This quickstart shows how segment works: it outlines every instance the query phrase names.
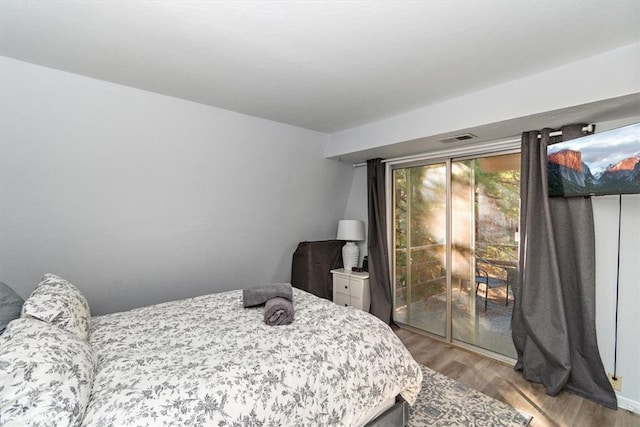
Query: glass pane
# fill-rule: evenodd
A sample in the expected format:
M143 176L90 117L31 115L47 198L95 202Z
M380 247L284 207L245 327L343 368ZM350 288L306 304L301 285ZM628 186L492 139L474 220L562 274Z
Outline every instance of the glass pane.
M394 320L441 336L446 336L446 268L445 264L446 246L446 164L436 164L395 170L393 178L394 182L394 298Z
M513 301L512 286L517 274L518 246L520 154L512 154L452 162L452 257L453 261L452 272L452 338L510 357L516 357L510 330Z

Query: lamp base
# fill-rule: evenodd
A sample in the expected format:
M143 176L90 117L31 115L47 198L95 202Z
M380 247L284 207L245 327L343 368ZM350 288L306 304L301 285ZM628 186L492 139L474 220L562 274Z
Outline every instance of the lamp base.
M343 263L344 269L350 271L354 267L358 267L359 255L359 247L353 242L349 241L344 245L342 249L342 253Z

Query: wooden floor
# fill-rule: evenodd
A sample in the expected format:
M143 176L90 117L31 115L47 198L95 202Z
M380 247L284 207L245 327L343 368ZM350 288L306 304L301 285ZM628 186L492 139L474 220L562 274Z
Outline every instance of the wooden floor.
M607 427L640 426L640 415L622 409L612 410L572 394L564 392L555 398L546 395L543 386L525 381L520 372L516 372L511 366L406 330L394 327L396 333L414 357L417 362L459 381L472 388L521 410L533 415L531 427L554 426Z

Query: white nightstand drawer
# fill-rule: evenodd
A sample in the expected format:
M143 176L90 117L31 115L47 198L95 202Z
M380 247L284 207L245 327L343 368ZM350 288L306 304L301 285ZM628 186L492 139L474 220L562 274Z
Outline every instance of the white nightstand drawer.
M347 306L351 305L350 302L350 296L344 294L338 293L334 293L334 303L335 303L342 306Z
M362 280L351 280L349 283L349 294L353 297L359 297L362 295L364 286L364 281Z
M343 306L352 306L368 312L370 305L369 280L368 272L363 273L347 271L343 269L331 270L333 277L333 301L337 304Z
M351 295L350 288L350 282L348 277L338 276L334 276L334 281L333 285L334 289L334 292L347 295Z

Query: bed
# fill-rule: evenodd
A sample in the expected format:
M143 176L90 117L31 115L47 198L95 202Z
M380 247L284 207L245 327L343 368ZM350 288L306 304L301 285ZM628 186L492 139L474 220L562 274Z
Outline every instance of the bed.
M277 425L282 426L323 425L362 426L400 410L406 419L406 404L412 404L420 391L422 376L420 367L388 326L369 314L353 308L342 307L298 289L293 290L295 320L288 326L266 326L262 307L242 308L242 291L232 291L165 303L92 318L85 300L76 287L56 276L47 275L23 305L21 318L11 322L0 338L0 425L21 425L144 426L186 425L221 426Z

